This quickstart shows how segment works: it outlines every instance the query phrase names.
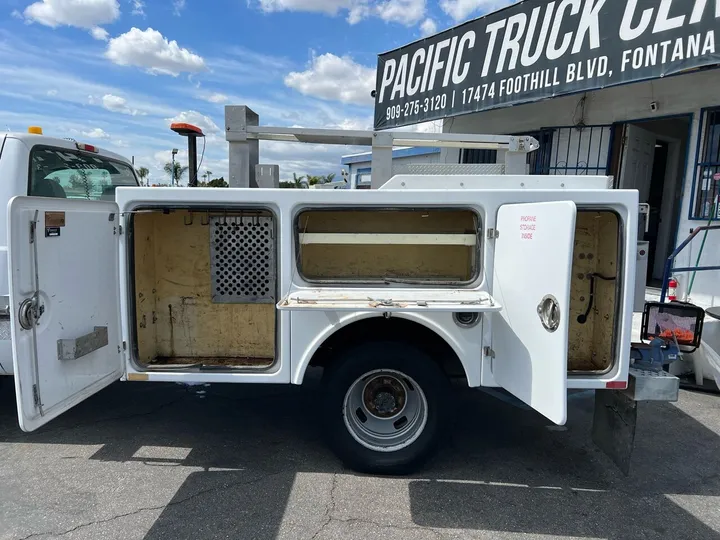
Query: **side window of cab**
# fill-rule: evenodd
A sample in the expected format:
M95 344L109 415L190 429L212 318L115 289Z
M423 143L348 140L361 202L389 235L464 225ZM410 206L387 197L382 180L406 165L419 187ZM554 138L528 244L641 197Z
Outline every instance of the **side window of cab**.
M137 186L137 180L132 167L122 162L89 153L39 145L32 147L30 155L30 173L28 194L32 196L94 200L114 200L116 186Z

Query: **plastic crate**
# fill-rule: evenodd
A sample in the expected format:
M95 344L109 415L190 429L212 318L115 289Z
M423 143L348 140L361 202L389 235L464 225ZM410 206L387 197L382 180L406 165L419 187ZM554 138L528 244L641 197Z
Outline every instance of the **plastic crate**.
M684 347L691 347L693 351L700 345L702 334L703 322L705 315L704 309L693 304L681 302L662 303L658 302L647 302L644 307L641 332L641 338L644 342L659 337L670 341L677 340L678 345Z

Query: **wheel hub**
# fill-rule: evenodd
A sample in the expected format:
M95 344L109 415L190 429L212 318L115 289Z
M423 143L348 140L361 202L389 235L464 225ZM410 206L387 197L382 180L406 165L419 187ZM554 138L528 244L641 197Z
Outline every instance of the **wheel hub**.
M352 437L363 446L377 452L395 452L410 445L423 433L428 417L428 404L424 393L415 380L400 371L389 369L378 369L361 376L349 387L344 400L344 422Z
M397 415L404 408L407 398L405 389L402 383L398 380L392 377L383 376L377 377L368 382L363 393L363 398L365 406L370 413L380 418L388 418Z

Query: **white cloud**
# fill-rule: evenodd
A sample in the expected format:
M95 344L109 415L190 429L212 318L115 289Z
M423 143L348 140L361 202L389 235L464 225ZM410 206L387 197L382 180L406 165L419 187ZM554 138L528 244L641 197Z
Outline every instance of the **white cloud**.
M316 12L331 15L337 15L339 11L351 9L355 2L354 0L259 0L261 10L265 12L293 11Z
M90 131L84 132L82 134L87 137L95 139L110 139L110 135L101 128L95 128Z
M173 0L173 14L176 16L180 16L182 11L183 11L186 6L186 0Z
M194 125L202 129L203 133L207 135L210 134L216 134L220 132L220 129L217 125L211 118L196 111L191 110L181 112L177 115L175 117L166 119L168 124L175 123L186 123Z
M110 40L105 55L109 59L118 65L127 66L135 66L146 69L151 74L167 74L176 76L183 72L195 73L205 70L205 62L202 57L185 48L181 48L175 40L169 41L159 32L151 28L142 31L134 27L130 31Z
M375 85L375 69L360 65L347 56L339 57L331 53L327 53L319 56L313 56L311 63L307 70L300 72L291 72L284 78L285 85L296 90L305 95L348 103L367 105L374 103L370 94Z
M517 2L518 0L440 0L440 6L443 11L450 16L457 22L467 19L470 14L478 13L479 14L493 11Z
M143 16L144 18L145 14L144 10L145 4L145 3L141 0L132 0L133 9L132 10L132 15Z
M426 0L389 0L379 4L375 7L378 17L387 22L396 22L407 26L411 26L419 22L424 17L426 10Z
M143 114L139 110L129 107L125 98L111 94L107 94L102 97L101 103L104 108L110 111L135 116L139 114ZM94 103L94 99L91 95L90 100L90 104Z
M98 27L95 27L91 29L90 33L93 38L97 40L106 41L108 40L109 35L107 31L102 28Z
M24 10L25 19L31 22L36 22L54 28L65 25L72 26L89 30L99 25L111 23L120 17L120 8L117 0L43 0L32 4Z
M354 6L348 11L347 21L351 26L358 23L369 16L371 12L369 7L363 4L359 4Z
M14 18L22 20L23 18L23 16L21 12L16 9L11 12L11 16Z
M214 93L204 98L209 102L219 104L228 102L229 98L225 95L220 93Z
M58 90L56 89L51 89L46 92L47 96L52 97L56 96L58 94Z
M347 13L347 22L352 25L371 16L375 16L387 22L396 22L409 27L421 21L426 12L426 0L292 0L256 0L263 12L296 11L320 13L336 17L339 13Z
M420 29L423 36L428 36L437 33L437 26L434 20L430 18L428 18L421 24Z

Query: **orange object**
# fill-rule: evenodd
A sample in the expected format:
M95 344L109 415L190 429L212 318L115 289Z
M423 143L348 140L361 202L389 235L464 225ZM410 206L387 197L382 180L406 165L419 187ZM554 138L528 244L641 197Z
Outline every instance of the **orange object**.
M677 328L673 330L665 330L660 333L658 337L665 339L673 339L673 333L676 339L677 339L678 343L691 344L694 342L695 335L692 331L680 328Z

